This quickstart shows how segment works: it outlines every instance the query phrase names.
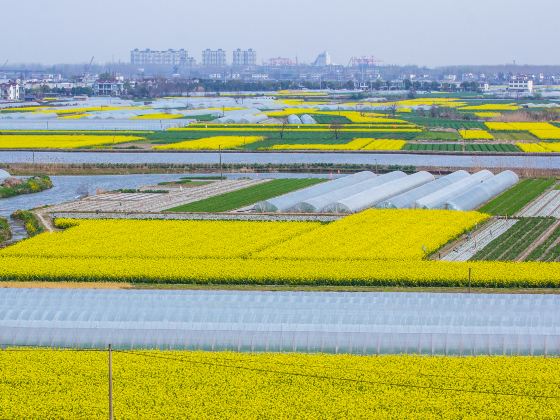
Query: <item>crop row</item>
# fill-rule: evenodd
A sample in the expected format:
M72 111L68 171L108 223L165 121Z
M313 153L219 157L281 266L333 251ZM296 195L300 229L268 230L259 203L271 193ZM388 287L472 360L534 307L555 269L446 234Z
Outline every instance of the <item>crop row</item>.
M472 152L488 152L499 153L518 152L521 150L513 144L498 144L490 143L468 144L465 145L456 143L437 143L435 144L431 143L427 144L423 143L407 143L403 150L418 151L432 151L436 152L441 151L459 152L463 151Z
M115 418L194 418L198 419L299 418L362 418L375 419L398 418L509 418L513 413L520 418L560 418L560 405L555 402L560 396L557 386L560 359L529 357L478 357L366 356L268 353L254 354L219 352L157 351L127 352L113 351L113 397ZM0 418L107 418L107 353L96 351L34 350L8 349L0 353Z
M525 218L518 222L504 234L495 239L491 242L483 249L477 252L472 260L513 261L520 257L523 253L530 246L556 221L552 218Z
M528 256L527 261L560 261L560 227L557 227L549 237L541 244Z
M507 191L495 198L480 209L481 212L497 215L514 215L549 188L555 183L555 179L525 179Z
M458 130L463 129L484 129L485 127L484 123L479 121L453 120L446 119L434 118L415 116L403 116L403 119L419 126L431 128L449 128Z
M264 200L316 184L323 181L320 179L312 178L306 179L278 179L267 182L263 184L256 185L239 190L223 194L192 203L170 209L169 211L180 212L223 212L247 206L256 202Z

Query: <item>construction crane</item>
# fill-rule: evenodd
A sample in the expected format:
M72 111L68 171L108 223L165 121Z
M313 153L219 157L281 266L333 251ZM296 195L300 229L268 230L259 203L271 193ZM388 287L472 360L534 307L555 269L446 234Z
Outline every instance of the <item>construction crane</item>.
M89 64L86 65L84 69L84 74L88 74L90 69L91 69L91 67L95 57L93 56L92 56L90 61Z

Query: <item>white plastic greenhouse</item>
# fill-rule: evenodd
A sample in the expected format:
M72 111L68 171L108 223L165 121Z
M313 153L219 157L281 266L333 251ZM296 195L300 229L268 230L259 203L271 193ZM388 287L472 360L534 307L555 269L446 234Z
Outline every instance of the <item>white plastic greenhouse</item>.
M0 120L0 130L140 130L156 131L165 130L171 128L183 127L189 124L190 120L184 119L143 120L135 120L125 119L121 120L113 119L108 120L94 119L50 120L40 119L42 120Z
M298 203L289 210L293 212L308 213L319 212L327 206L338 200L344 199L352 196L360 192L373 188L407 175L399 171L395 171L390 173L367 179L361 182L355 183L346 187L337 189L318 196L307 199Z
M494 176L489 170L482 170L464 179L462 179L452 184L426 196L416 200L415 207L422 208L435 209L444 208L447 202L462 194L466 190Z
M206 291L38 289L0 289L0 346L30 346L89 348L106 348L110 344L115 348L152 349L187 349L245 351L312 352L367 354L514 355L560 355L560 295L550 294L376 293L274 292Z
M289 125L290 124L302 124L302 121L300 117L294 114L290 115L289 115L287 119Z
M462 179L469 177L469 173L463 170L460 170L439 178L433 181L407 192L400 194L378 204L376 207L381 208L414 208L416 200L426 196Z
M460 195L450 200L446 204L446 208L456 210L460 210L465 211L472 210L477 208L495 196L505 191L515 185L519 181L519 177L513 172L508 170L500 173L469 189Z
M315 124L317 123L315 119L309 115L307 114L305 114L301 116L300 119L303 124Z
M10 178L10 174L6 171L2 169L0 169L0 183L1 183L7 179Z
M289 193L255 204L254 210L261 212L277 212L286 211L298 203L317 196L351 185L376 176L375 174L369 171L363 171L354 174L345 176L337 179L319 184L306 188Z
M421 171L411 175L402 177L379 186L373 187L346 198L334 202L324 207L323 212L334 213L351 213L361 211L365 209L373 207L380 202L389 198L430 182L435 179L433 175L425 171Z

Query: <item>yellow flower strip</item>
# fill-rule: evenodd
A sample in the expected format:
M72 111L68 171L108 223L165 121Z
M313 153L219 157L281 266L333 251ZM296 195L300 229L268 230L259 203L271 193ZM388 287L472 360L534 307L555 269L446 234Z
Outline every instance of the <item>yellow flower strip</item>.
M84 134L68 135L22 135L0 135L0 149L39 148L75 148L92 146L109 145L137 141L146 139L141 137L117 135L113 136L109 135L88 135Z
M560 152L560 143L517 143L517 146L523 151L529 153L543 153Z
M470 140L477 140L481 139L486 140L490 140L494 139L494 136L488 132L484 130L478 129L465 129L463 130L459 130L459 134L461 135L463 139Z
M335 419L464 419L516 418L523 419L560 419L558 383L560 357L484 356L470 357L394 355L370 356L287 353L260 353L161 351L151 350L132 354L114 351L112 355L114 408L116 419ZM34 349L10 349L0 352L0 417L4 419L104 419L108 417L107 390L107 352Z
M213 137L210 137L193 140L187 140L179 142L158 146L154 146L154 150L207 150L228 149L232 149L244 146L244 145L264 140L264 137L260 136L217 136Z

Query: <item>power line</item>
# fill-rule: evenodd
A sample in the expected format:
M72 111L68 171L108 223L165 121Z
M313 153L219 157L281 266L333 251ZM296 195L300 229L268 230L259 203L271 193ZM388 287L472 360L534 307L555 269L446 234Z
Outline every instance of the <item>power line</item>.
M311 364L301 364L287 363L275 361L268 361L244 359L240 359L224 358L220 357L218 361L226 361L236 363L261 363L293 367L306 367L336 370L342 370L365 373L388 373L397 375L412 376L421 376L442 378L457 379L476 381L494 381L496 378L484 378L472 376L462 376L450 375L434 374L418 372L405 372L394 370L364 369L341 366L342 367L335 366ZM511 378L500 378L500 382L511 382L532 383L554 385L560 385L560 382L540 381L531 379ZM187 361L192 359L181 358Z
M437 387L425 385L404 384L391 382L373 381L358 379L300 373L248 367L189 360L153 355L149 355L144 353L119 350L118 353L128 354L142 357L176 361L186 363L203 365L215 367L220 367L265 373L312 378L317 379L337 381L353 383L359 383L369 385L380 385L392 387L426 389L438 391L459 392L494 395L497 396L507 396L533 398L554 399L560 399L560 396L539 395L501 392L495 392L479 390L472 390L457 388Z
M463 376L434 374L418 372L403 372L395 370L364 369L348 367L341 367L325 365L284 363L285 362L242 359L221 358L217 361L225 361L235 363L260 363L298 368L306 367L311 368L338 370L342 370L365 373L389 373L394 375L430 377L477 381L494 381L494 378L486 378L471 376ZM82 351L89 352L106 352L108 349L90 348L60 347L38 347L34 345L20 345L4 344L0 343L0 351L9 351L13 352L24 351L50 350L73 351L78 352ZM560 382L541 381L532 379L510 378L500 378L500 382L528 383L535 384L560 385ZM199 361L185 358L173 358L170 360L178 360L186 362L203 363ZM132 354L134 351L114 350L113 351L124 352ZM16 348L1 348L12 346ZM147 350L137 350L138 353ZM147 356L152 356L144 353L140 353ZM25 348L17 348L18 347L27 347Z

